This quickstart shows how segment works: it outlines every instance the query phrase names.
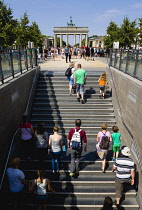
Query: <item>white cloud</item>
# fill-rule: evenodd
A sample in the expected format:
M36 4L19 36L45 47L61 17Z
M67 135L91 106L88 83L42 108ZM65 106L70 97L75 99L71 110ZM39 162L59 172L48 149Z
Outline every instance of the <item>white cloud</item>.
M110 9L112 10L108 10L107 9L106 14L113 14L120 13L120 10L114 9Z
M106 22L106 19L109 19L115 16L115 17L122 14L122 11L120 10L114 9L110 9L112 10L106 10L104 13L104 14L97 16L96 20L97 18L97 21L104 21L105 20Z
M142 7L142 3L137 3L139 4L135 4L131 6L131 7L136 9Z

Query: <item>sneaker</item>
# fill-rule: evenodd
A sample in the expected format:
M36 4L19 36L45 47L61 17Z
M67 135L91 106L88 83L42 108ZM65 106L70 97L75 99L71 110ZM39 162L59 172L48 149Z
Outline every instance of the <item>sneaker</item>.
M78 175L79 175L79 171L75 171L75 174Z
M78 102L80 102L80 98L77 98Z
M112 161L115 161L115 158L112 158Z
M81 100L81 103L84 104L85 103L84 100Z
M71 173L69 174L71 177L75 175L74 173Z

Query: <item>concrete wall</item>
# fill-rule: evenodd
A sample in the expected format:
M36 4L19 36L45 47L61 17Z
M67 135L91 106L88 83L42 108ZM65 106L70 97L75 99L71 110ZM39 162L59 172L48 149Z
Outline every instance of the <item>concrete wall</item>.
M32 84L35 77L36 69L37 69L36 79L34 83L34 87L36 87L37 80L40 70L39 66L36 68L26 72L19 76L0 86L0 174L2 173L5 162L6 156L7 158L7 153L9 149L11 141L13 135L17 129L21 120L22 116L25 111L27 104Z
M115 113L117 124L119 128L122 135L123 141L123 145L127 145L131 149L132 153L132 157L134 160L136 164L138 173L137 174L139 184L138 189L139 193L138 193L140 201L141 201L141 207L142 205L142 182L141 169L137 152L138 150L140 157L141 161L142 159L142 127L142 82L116 69L112 68L111 69L107 68L107 78L109 85L109 86L112 91L112 97ZM125 127L122 122L116 94L117 94L120 104L122 115L124 122L127 126L131 133L132 133L133 137L130 134ZM113 82L113 80L116 88L116 93L114 87ZM111 74L112 72L112 76L111 78Z

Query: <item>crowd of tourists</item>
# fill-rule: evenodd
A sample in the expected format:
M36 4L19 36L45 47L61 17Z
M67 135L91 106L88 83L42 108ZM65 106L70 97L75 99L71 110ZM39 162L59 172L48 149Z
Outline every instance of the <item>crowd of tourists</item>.
M108 49L104 49L100 47L91 47L87 46L79 47L73 46L75 47L71 47L67 45L66 47L52 47L39 50L38 48L38 57L39 61L42 60L47 60L47 58L49 55L54 62L58 56L61 56L62 59L65 59L66 63L71 62L71 60L72 58L77 59L77 58L81 59L85 59L86 61L91 60L95 61L95 57L108 57L109 55L109 51Z
M63 151L69 150L71 154L71 162L69 176L77 178L79 176L80 166L80 162L82 151L87 151L87 136L85 130L81 129L81 125L82 123L81 119L75 119L75 127L70 129L67 138L68 140L66 145L65 140L63 136L59 134L59 126L54 126L52 135L49 135L44 126L44 123L39 122L34 130L32 124L28 122L27 116L23 116L22 121L19 126L21 133L21 142L23 154L22 155L22 159L30 160L33 153L36 151L38 159L41 161L45 159L44 155L45 153L48 158L50 154L51 159L52 173L58 175L61 168L61 159ZM114 161L112 169L112 174L116 169L116 177L115 181L116 193L116 206L119 210L121 206L121 199L125 183L132 185L134 185L135 171L134 165L134 161L130 157L130 150L127 146L121 147L121 143L122 139L121 134L117 126L112 126L112 135L107 129L107 124L103 123L101 126L100 132L98 132L96 140L96 153L102 161L102 173L106 173L106 160L108 152L110 148L110 141L112 145L112 161ZM51 187L50 180L45 177L45 172L43 168L40 168L37 172L37 179L27 181L23 172L18 169L20 161L19 157L14 157L11 161L6 173L9 181L10 191L14 209L22 209L25 189L30 193L34 192L36 200L38 204L38 210L40 210L42 206L44 210L46 209L46 202L48 198L48 191L55 192L55 190ZM81 64L77 64L77 70L75 70L74 62L69 65L68 73L70 70L70 75L66 75L69 81L69 94L72 94L73 87L75 84L76 88L77 101L84 104L84 86L87 80L87 76L86 71L82 69ZM100 97L104 100L105 88L107 84L106 76L105 72L99 77L98 84L100 88ZM104 201L104 205L102 210L107 209L113 209L112 205L113 205L112 199L110 197L106 197Z
M63 136L58 134L59 130L59 126L54 126L53 130L53 134L49 136L43 124L39 122L34 132L32 124L27 122L27 116L23 116L20 126L22 146L24 156L23 159L30 159L34 151L35 146L37 149L37 153L43 154L44 149L47 153L47 154L51 156L52 174L58 174L61 168L60 162L62 154L63 148L66 147L65 152L68 147L71 153L71 163L69 176L77 178L79 176L80 166L80 162L82 151L87 151L87 136L85 130L81 129L81 125L82 123L81 119L75 120L75 128L70 128L68 135L68 140L67 145L64 144L64 140ZM112 129L113 133L111 134L107 129L107 124L103 123L101 127L101 131L97 134L96 145L96 151L98 156L102 161L102 172L105 173L106 169L106 160L107 154L110 148L110 142L112 142L112 149L113 153L112 160L114 163L112 168L112 172L117 171L116 174L115 184L116 188L116 205L117 209L121 209L121 199L125 183L132 185L134 185L135 172L134 165L134 161L130 157L131 153L129 148L125 146L121 147L121 142L122 138L117 126L113 126ZM8 177L10 189L11 198L13 205L13 209L22 209L23 207L24 192L35 193L35 199L37 202L38 210L40 210L42 206L44 210L45 210L48 198L48 191L55 192L55 191L52 187L48 178L45 178L45 172L43 168L39 168L37 171L37 179L30 180L26 180L23 172L19 169L20 159L19 157L15 157L10 160L9 166L7 169L6 173ZM112 207L113 203L111 197L106 197L104 201L104 205L102 210L107 209L113 209Z

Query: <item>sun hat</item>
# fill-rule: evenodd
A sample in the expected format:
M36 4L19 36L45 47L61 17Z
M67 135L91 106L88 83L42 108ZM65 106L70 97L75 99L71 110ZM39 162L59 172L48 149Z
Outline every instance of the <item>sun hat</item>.
M121 151L121 153L125 156L130 156L131 155L130 150L128 147L124 147Z

